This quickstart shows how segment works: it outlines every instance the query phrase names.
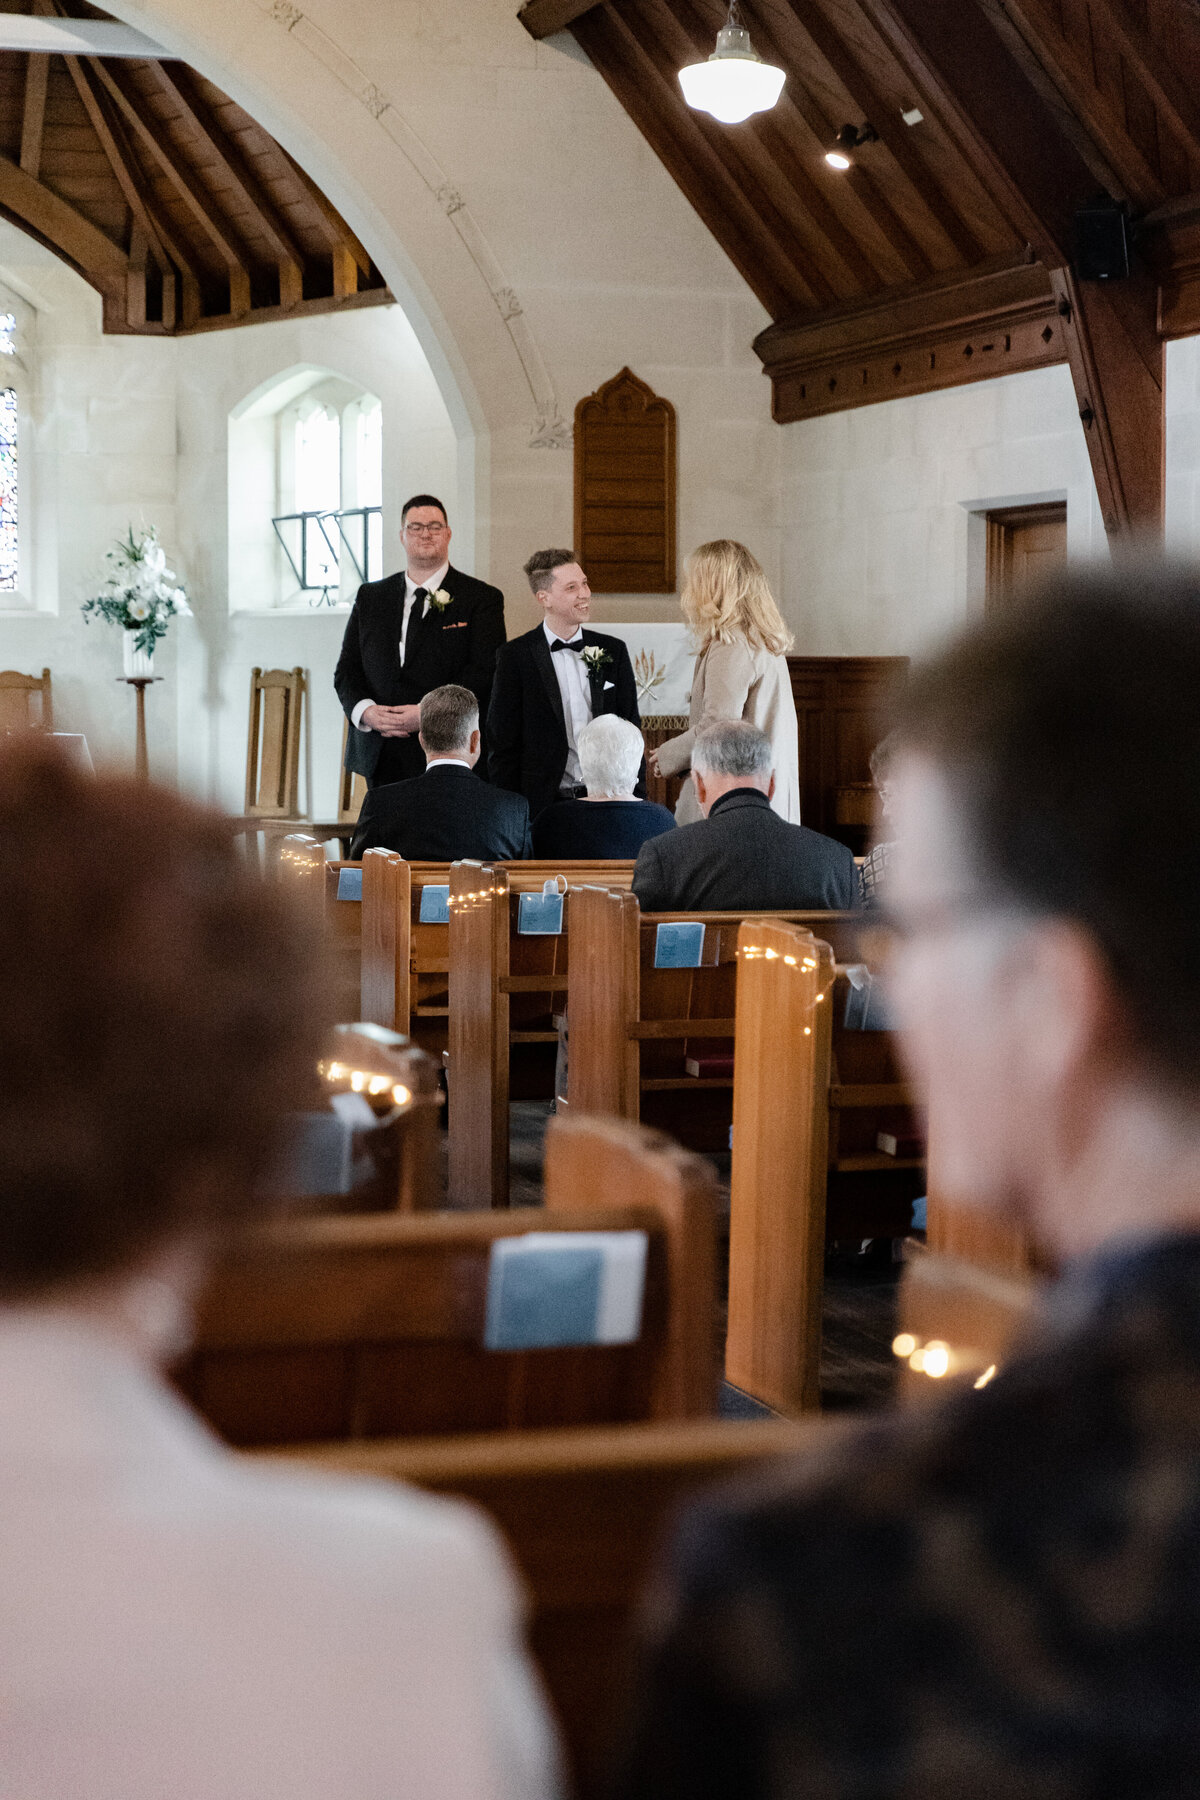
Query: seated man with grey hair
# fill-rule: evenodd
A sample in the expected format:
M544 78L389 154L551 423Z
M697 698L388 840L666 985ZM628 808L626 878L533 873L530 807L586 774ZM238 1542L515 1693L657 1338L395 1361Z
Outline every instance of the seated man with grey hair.
M853 855L847 847L808 828L786 822L771 809L770 800L775 787L770 740L756 727L738 719L713 723L696 735L690 771L703 819L645 843L638 856L632 885L643 911L710 910L850 910L857 905L857 879Z
M627 859L636 857L645 841L675 828L674 815L666 808L638 797L635 793L644 754L644 742L640 728L616 714L602 714L584 727L578 736L578 757L586 796L553 804L540 814L533 827L534 854L539 858L588 859Z
M519 860L531 855L529 807L524 797L485 784L474 772L480 753L481 739L478 700L471 690L452 683L429 691L421 701L419 741L426 758L425 775L374 787L365 796L351 847L351 859L358 860L367 848L394 850L410 861Z

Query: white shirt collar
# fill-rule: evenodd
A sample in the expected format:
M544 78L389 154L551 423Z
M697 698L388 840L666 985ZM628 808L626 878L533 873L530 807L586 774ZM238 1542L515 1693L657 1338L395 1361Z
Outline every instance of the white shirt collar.
M466 768L469 772L472 767L471 762L455 757L439 756L428 761L425 773L429 772L432 768L442 766L456 766Z
M428 595L438 591L448 574L450 566L448 560L429 577L418 582L411 574L406 571L406 595L414 593L418 586L423 587Z
M563 638L551 628L547 620L543 620L543 629L548 643L552 648L555 643L560 641L573 644L583 638L583 625L578 626L574 634L568 638Z

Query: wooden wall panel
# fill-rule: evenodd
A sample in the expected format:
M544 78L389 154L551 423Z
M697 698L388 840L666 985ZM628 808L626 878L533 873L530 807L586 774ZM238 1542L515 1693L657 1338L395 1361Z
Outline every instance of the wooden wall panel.
M908 670L908 658L788 657L799 727L801 814L803 824L849 844L858 854L864 850L868 829L865 823L838 823L838 794L870 782L869 754L887 732L889 700Z
M674 408L627 368L577 405L575 416L575 547L593 590L599 593L667 593L675 591L676 425Z

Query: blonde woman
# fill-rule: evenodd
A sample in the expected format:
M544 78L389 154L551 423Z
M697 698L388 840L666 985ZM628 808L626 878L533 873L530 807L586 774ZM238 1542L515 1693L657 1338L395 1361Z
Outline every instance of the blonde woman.
M721 539L701 545L689 559L681 601L682 613L698 644L687 731L661 745L651 759L656 772L666 776L689 771L696 732L720 719L741 719L756 726L771 739L775 777L773 809L789 823L800 824L797 718L786 657L792 641L757 559L742 543ZM690 823L702 817L692 782L687 782L674 814L679 825Z

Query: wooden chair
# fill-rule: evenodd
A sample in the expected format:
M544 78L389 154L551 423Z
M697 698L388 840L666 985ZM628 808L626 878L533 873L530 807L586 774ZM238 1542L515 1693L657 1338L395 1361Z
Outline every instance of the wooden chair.
M0 670L0 734L37 727L47 732L53 732L53 714L51 670L44 666L41 676L26 675L13 670ZM35 711L35 696L39 704Z
M732 1118L732 1069L709 1075L688 1075L687 1058L731 1057L733 1051L738 932L746 914L702 912L642 915L635 895L584 887L570 894L568 906L577 949L569 1005L569 1107L587 1113L638 1119L668 1131L694 1148L711 1152L727 1149ZM655 968L658 924L699 919L705 926L701 968ZM846 954L854 949L861 915L822 912L757 916L790 918Z
M798 924L758 917L740 924L737 943L736 1056L734 1072L729 1291L726 1376L735 1385L784 1413L818 1410L824 1251L833 968L832 950Z
M511 1098L553 1098L555 1060L559 1038L557 1022L568 989L568 909L564 905L562 934L550 936L523 936L518 929L521 895L542 890L545 880L559 876L573 894L577 884L601 879L626 888L632 879L632 861L596 863L453 864L450 871L450 918L447 947L449 974L449 1191L451 1204L506 1206L509 1188L509 1106Z
M306 686L304 669L266 671L256 666L251 675L245 810L247 817L294 818L299 816L298 794L303 702Z
M215 1271L198 1309L194 1349L176 1374L181 1389L224 1437L241 1445L671 1418L712 1413L717 1390L712 1337L714 1200L710 1170L676 1147L607 1122L564 1121L547 1141L547 1209L490 1213L322 1218L275 1226L244 1240ZM643 1230L650 1241L641 1337L631 1344L496 1353L482 1347L489 1253L497 1238L549 1230L558 1232Z
M613 1742L637 1667L638 1626L645 1590L667 1531L682 1506L714 1484L806 1454L817 1454L846 1430L842 1421L692 1421L509 1433L434 1440L391 1440L274 1452L328 1474L362 1473L469 1500L489 1513L503 1534L523 1581L529 1604L528 1638L562 1731L573 1792L582 1800L599 1800L608 1793Z
M356 824L367 789L365 777L346 768L345 761L350 724L347 717L343 725L341 756L339 768L339 800L338 823L352 826Z

